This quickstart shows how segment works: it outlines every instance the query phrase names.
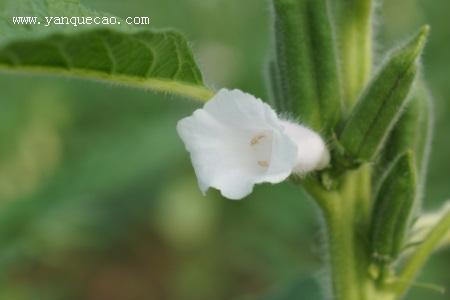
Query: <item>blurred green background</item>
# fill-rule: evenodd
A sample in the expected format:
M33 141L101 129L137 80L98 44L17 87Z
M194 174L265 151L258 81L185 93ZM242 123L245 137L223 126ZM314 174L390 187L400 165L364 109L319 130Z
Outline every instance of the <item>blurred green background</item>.
M320 243L322 239L316 210L297 186L287 183L274 186L258 186L250 197L242 201L224 200L213 190L205 198L200 194L188 156L175 131L176 122L199 106L190 101L144 91L64 78L1 74L0 80L0 300L36 299L129 300L157 299L184 300L275 299L276 294L285 293L287 299L317 299L318 287L308 280L302 285L295 284L310 276L323 277ZM127 0L85 0L85 5L121 16L150 16L153 28L176 28L183 32L191 42L208 83L213 87L239 88L263 98L268 96L264 71L270 48L270 10L266 0ZM377 52L380 60L385 51L410 35L424 22L432 25L432 34L423 59L425 73L435 99L436 125L426 199L426 208L437 208L450 194L449 178L450 174L449 106L450 32L448 15L450 4L448 0L398 0L385 2L377 11ZM450 288L450 251L442 251L432 258L419 280ZM449 294L443 295L421 288L413 288L407 299L449 299Z

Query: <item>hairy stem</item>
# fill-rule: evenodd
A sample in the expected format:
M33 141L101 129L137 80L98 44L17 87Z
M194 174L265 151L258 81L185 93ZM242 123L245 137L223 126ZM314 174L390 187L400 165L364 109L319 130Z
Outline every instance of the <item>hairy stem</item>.
M333 299L338 300L360 300L365 299L363 289L365 285L365 274L361 275L361 270L366 270L366 263L364 247L359 249L361 243L357 240L356 223L356 212L354 204L354 199L356 183L350 176L339 190L327 191L321 185L316 182L309 182L305 185L307 190L320 206L324 218L327 231L330 272L333 295Z
M338 27L338 40L340 47L341 69L344 87L344 100L348 110L353 106L360 91L368 80L370 76L372 65L372 20L373 0L340 0L335 2L337 29Z

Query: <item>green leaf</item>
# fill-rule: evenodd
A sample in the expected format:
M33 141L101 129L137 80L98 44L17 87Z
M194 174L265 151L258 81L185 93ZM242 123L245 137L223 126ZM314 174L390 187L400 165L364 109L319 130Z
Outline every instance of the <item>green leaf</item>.
M341 75L343 87L343 101L347 111L351 109L356 101L359 94L370 78L373 58L373 22L374 0L332 0L337 37Z
M416 198L416 186L417 182L414 158L412 152L407 152L398 158L383 179L375 197L375 201L372 216L370 231L371 251L374 261L382 265L392 262L400 253L404 245L405 238L409 228L411 212Z
M213 94L204 85L201 73L195 62L192 52L184 38L178 33L174 31L163 31L141 30L127 26L111 26L107 28L100 26L90 26L74 27L70 25L64 26L54 26L47 30L44 25L25 26L11 25L10 16L30 15L35 16L73 15L78 16L97 16L98 14L80 6L77 1L61 1L43 0L30 2L21 0L16 7L26 7L4 18L0 28L4 35L0 42L0 70L33 73L43 73L73 76L81 78L98 80L182 95L203 100L209 99Z
M429 29L426 25L415 38L403 47L393 53L368 86L356 105L348 119L340 135L340 142L349 157L355 160L370 161L374 159L383 146L386 139L399 117L408 99L408 95L415 79L418 68L418 58L422 51Z
M450 212L449 205L448 203L443 207L444 212L439 221L430 231L423 242L420 244L408 260L404 264L398 278L397 284L395 289L399 299L407 291L411 284L433 252L450 232Z
M281 97L277 102L283 104L278 107L299 117L300 121L317 130L331 132L341 116L341 97L335 40L330 16L328 12L328 2L324 0L274 0L275 32L277 63L280 83Z
M421 244L433 229L450 211L450 201L446 201L442 207L437 210L429 212L425 212L421 213L419 217L415 220L408 243L413 244ZM450 229L443 237L436 247L435 251L436 250L450 246ZM408 252L404 254L407 256L412 254Z
M411 100L392 132L387 142L379 162L376 163L379 170L383 170L398 157L397 156L411 148L415 152L416 166L419 177L419 194L421 194L425 184L425 179L427 171L428 160L431 148L431 143L433 128L433 107L431 97L424 83L420 81L414 89Z

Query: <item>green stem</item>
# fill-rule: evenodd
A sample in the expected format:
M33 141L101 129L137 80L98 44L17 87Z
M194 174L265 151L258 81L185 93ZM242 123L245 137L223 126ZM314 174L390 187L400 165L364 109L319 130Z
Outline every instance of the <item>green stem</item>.
M353 247L353 230L351 222L351 212L345 211L345 207L336 202L332 210L327 212L326 219L329 238L329 247L333 280L334 296L336 300L340 299L344 300L355 299L361 299L358 295L358 290L355 285L358 281L356 270L356 263L354 259L356 254Z
M355 102L358 95L370 76L372 65L372 18L373 0L339 0L335 2L338 33L338 37L340 48L341 68L344 87L344 98L347 109L351 108Z
M359 170L350 171L339 179L339 187L334 190L326 190L319 182L312 179L306 181L304 185L308 192L320 206L327 230L330 273L334 300L358 300L379 299L380 294L373 296L376 292L368 274L369 264L370 264L367 247L367 242L362 239L367 235L371 194L370 187L370 168L363 166Z
M327 230L330 272L333 292L333 299L338 300L361 300L361 294L359 290L359 282L355 257L354 238L353 219L353 210L350 205L346 205L346 202L339 191L326 191L316 182L309 181L305 186L307 190L315 199L321 208Z

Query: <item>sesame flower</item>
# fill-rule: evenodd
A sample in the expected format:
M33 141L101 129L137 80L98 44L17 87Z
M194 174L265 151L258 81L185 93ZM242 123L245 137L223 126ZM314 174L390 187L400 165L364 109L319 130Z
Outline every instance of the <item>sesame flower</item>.
M301 175L326 167L329 162L329 153L323 140L319 135L307 127L285 120L280 120L274 110L267 104L251 95L238 90L231 90L222 89L200 109L196 110L193 115L180 120L177 125L177 131L191 156L192 163L199 182L199 186L203 194L211 187L218 189L224 197L231 199L241 199L251 193L255 184L264 183L278 183L283 181L293 173Z

